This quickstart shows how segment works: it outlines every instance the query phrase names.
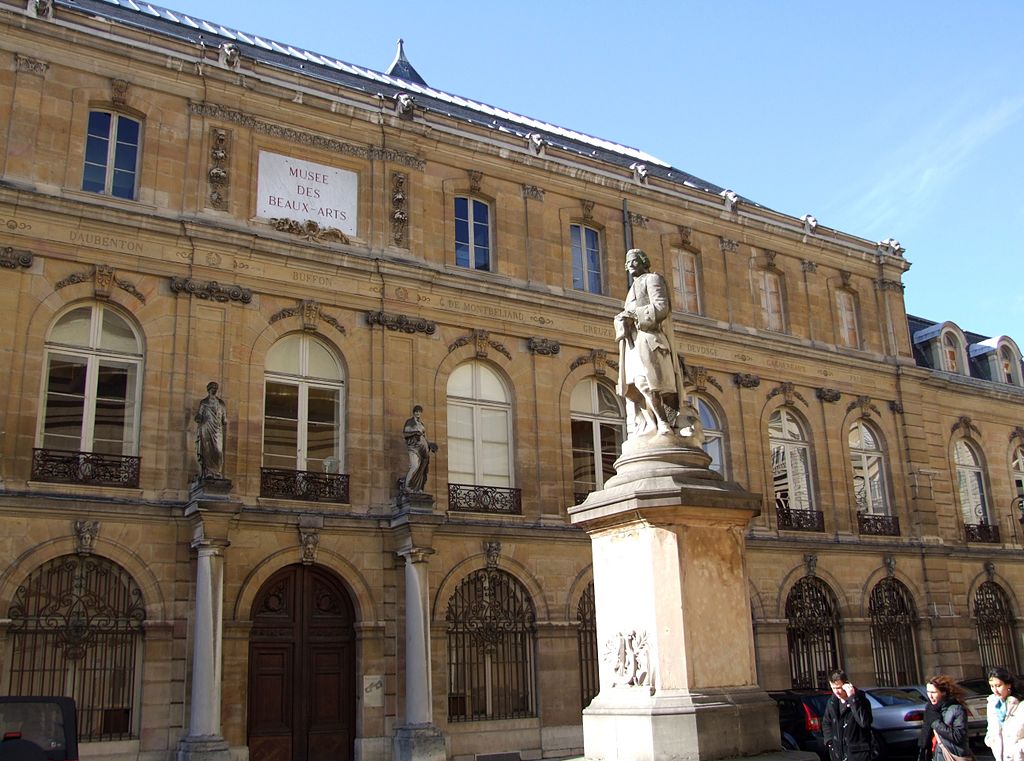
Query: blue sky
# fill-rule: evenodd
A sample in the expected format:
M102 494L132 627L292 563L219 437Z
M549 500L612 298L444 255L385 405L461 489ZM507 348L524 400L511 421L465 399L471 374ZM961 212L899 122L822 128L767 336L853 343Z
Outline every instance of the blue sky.
M821 224L874 241L894 237L902 243L913 266L905 276L907 310L913 314L991 336L1007 334L1024 348L1024 279L1021 274L1024 197L1018 186L1024 175L1024 1L996 0L970 3L941 0L861 0L855 3L752 0L633 2L421 2L350 3L307 0L301 3L165 0L164 6L383 72L392 61L397 38L403 37L409 59L430 86L647 151L679 168L789 215L813 214Z

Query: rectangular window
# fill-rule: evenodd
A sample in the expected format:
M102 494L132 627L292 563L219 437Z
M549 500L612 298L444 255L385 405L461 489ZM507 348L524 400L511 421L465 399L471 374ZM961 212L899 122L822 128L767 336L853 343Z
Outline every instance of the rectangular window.
M458 266L491 272L490 209L488 204L480 200L463 197L455 197L455 230L456 262Z
M766 329L777 332L785 332L781 278L777 273L764 269L761 273L760 286L760 292L763 324Z
M141 130L139 121L126 116L100 111L92 111L89 116L83 175L83 190L132 200L135 196Z
M701 314L698 262L697 254L687 251L678 251L675 258L676 262L674 273L675 288L677 296L676 308L692 314Z
M578 224L572 224L570 228L573 270L573 288L579 290L597 294L602 293L601 270L601 256L599 236L598 230Z
M839 323L839 338L841 345L856 348L860 347L855 298L850 291L837 291L837 307Z

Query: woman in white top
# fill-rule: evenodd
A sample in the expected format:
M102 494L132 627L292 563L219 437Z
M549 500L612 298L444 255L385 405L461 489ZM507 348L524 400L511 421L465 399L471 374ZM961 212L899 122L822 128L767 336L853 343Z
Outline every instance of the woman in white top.
M1006 668L997 667L988 671L989 683L992 693L988 696L987 711L987 731L984 742L992 750L994 761L1024 761L1024 710L1019 699L1015 695L1015 679Z

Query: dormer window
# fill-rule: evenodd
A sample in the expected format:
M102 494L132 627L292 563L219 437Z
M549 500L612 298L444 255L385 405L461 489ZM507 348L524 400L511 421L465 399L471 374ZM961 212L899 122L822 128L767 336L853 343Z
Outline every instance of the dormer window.
M967 348L973 367L985 378L994 382L1017 386L1023 386L1022 375L1021 354L1015 343L1008 336L998 336L972 344Z
M941 343L942 351L941 355L942 359L942 368L948 372L954 373L963 374L964 370L964 364L962 360L963 348L959 339L953 332L947 332L943 334Z

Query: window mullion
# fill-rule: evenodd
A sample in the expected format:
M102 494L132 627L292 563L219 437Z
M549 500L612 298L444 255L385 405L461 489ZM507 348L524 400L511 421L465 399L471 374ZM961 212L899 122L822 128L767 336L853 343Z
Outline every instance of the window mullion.
M116 155L117 142L116 137L118 133L118 124L120 116L112 114L108 136L108 151L104 184L105 194L112 194L115 170L114 163Z
M308 385L304 382L298 382L297 438L297 443L296 464L297 470L307 470L306 463L306 457L308 445Z
M99 357L90 354L87 359L87 367L83 405L82 434L80 444L80 451L87 452L93 452L95 419L98 391Z

